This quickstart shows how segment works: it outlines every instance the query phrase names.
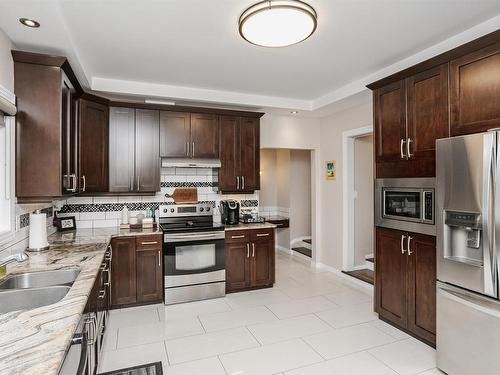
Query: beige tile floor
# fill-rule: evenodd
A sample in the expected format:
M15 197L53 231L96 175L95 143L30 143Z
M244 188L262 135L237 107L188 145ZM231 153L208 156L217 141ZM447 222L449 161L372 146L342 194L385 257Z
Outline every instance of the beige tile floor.
M111 311L109 328L106 334L100 371L103 372L161 360L165 375L398 375L422 375L441 374L435 367L435 350L378 319L372 311L372 293L355 283L329 272L314 269L287 255L277 253L277 280L275 288L234 294L218 299L171 306L155 305Z

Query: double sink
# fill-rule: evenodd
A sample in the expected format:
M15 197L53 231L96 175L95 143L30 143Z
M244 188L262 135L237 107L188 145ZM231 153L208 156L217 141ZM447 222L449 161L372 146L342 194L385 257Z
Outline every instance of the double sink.
M61 270L45 271L18 274L10 276L0 281L0 314L4 314L10 312L20 310L28 310L53 304L63 299L80 273L80 269L75 267Z

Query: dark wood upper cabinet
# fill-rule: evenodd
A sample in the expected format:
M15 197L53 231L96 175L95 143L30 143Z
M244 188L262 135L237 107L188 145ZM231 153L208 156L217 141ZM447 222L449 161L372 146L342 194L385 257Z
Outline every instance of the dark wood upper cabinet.
M219 179L218 190L224 193L234 193L251 192L260 189L260 119L231 116L221 116L220 123L220 151L221 167L219 171Z
M160 166L159 143L159 111L152 110L136 109L135 122L135 187L134 191L141 192L154 192L160 190Z
M374 115L375 141L376 139L375 150L376 162L398 162L403 159L404 143L406 139L406 95L405 84L404 80L379 89L374 92Z
M499 42L451 61L450 65L451 105L451 135L458 135L482 132L500 126L500 42Z
M410 249L412 253L408 258L408 329L429 342L435 342L436 328L436 280L437 276L436 269L436 237L418 234L409 234L413 237L410 245Z
M436 67L378 89L374 93L375 152L376 159L376 173L378 178L405 177L430 177L435 176L435 139L449 137L448 96L448 63Z
M190 113L182 112L178 112L160 111L160 153L161 157L184 158L190 156Z
M159 144L159 111L117 107L110 107L110 127L109 180L109 192L154 192L160 190L160 167Z
M436 333L436 244L435 237L396 230L376 227L375 285L376 310L381 318L393 323L432 345L435 345Z
M219 116L214 114L203 114L191 113L191 158L214 159L219 158Z
M55 197L76 193L78 180L77 171L77 96L78 82L67 78L74 75L65 58L56 56L48 56L17 51L13 51L15 84L15 91L17 98L16 133L16 195L20 201L48 201Z
M135 159L135 110L131 108L110 107L109 134L110 139L109 148L109 192L130 192L134 190L135 171L134 167Z
M414 168L414 176L418 177L435 176L435 143L437 139L449 137L448 84L448 64L444 64L440 66L418 74L407 79L406 85L407 89L408 115L407 113L407 144L408 157L410 161L416 161Z
M240 175L240 143L239 131L241 118L234 116L220 116L220 151L221 167L219 171L219 188L223 191L237 191L239 186L238 183L238 179Z
M406 328L407 324L406 279L407 267L406 265L407 257L401 252L401 243L407 241L401 236L405 234L400 231L376 227L376 278L375 282L376 290L376 310L380 316L389 320L397 324L402 327Z
M113 251L112 264L112 304L114 307L122 305L133 304L137 302L136 261L136 253L135 238L131 237L121 237L113 239L111 243Z
M241 183L241 191L248 192L252 192L260 189L260 123L258 119L252 118L242 118L240 126L240 139L239 143L240 147L240 164L242 180Z
M109 109L106 105L83 99L79 99L79 160L80 192L107 192L109 189L109 177L108 173L109 153Z

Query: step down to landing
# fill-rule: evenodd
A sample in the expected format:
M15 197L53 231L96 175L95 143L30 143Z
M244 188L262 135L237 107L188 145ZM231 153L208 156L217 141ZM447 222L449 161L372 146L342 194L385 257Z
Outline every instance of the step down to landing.
M362 270L346 271L341 271L344 273L348 275L368 283L372 285L374 284L374 273L372 270L366 269L360 269Z
M304 247L295 247L291 249L308 257L312 257L312 250Z
M304 239L303 242L310 244L312 244L312 239Z

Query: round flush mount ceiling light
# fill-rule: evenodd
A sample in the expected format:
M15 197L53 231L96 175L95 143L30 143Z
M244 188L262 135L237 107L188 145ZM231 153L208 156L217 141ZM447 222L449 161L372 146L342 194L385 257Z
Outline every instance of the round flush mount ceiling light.
M20 18L19 21L25 26L33 28L37 28L40 27L40 23L34 20L26 18Z
M317 13L312 7L304 2L297 0L270 0L257 3L245 10L240 17L239 22L239 31L241 36L248 42L259 46L270 47L284 47L298 43L310 37L316 29L317 25Z

